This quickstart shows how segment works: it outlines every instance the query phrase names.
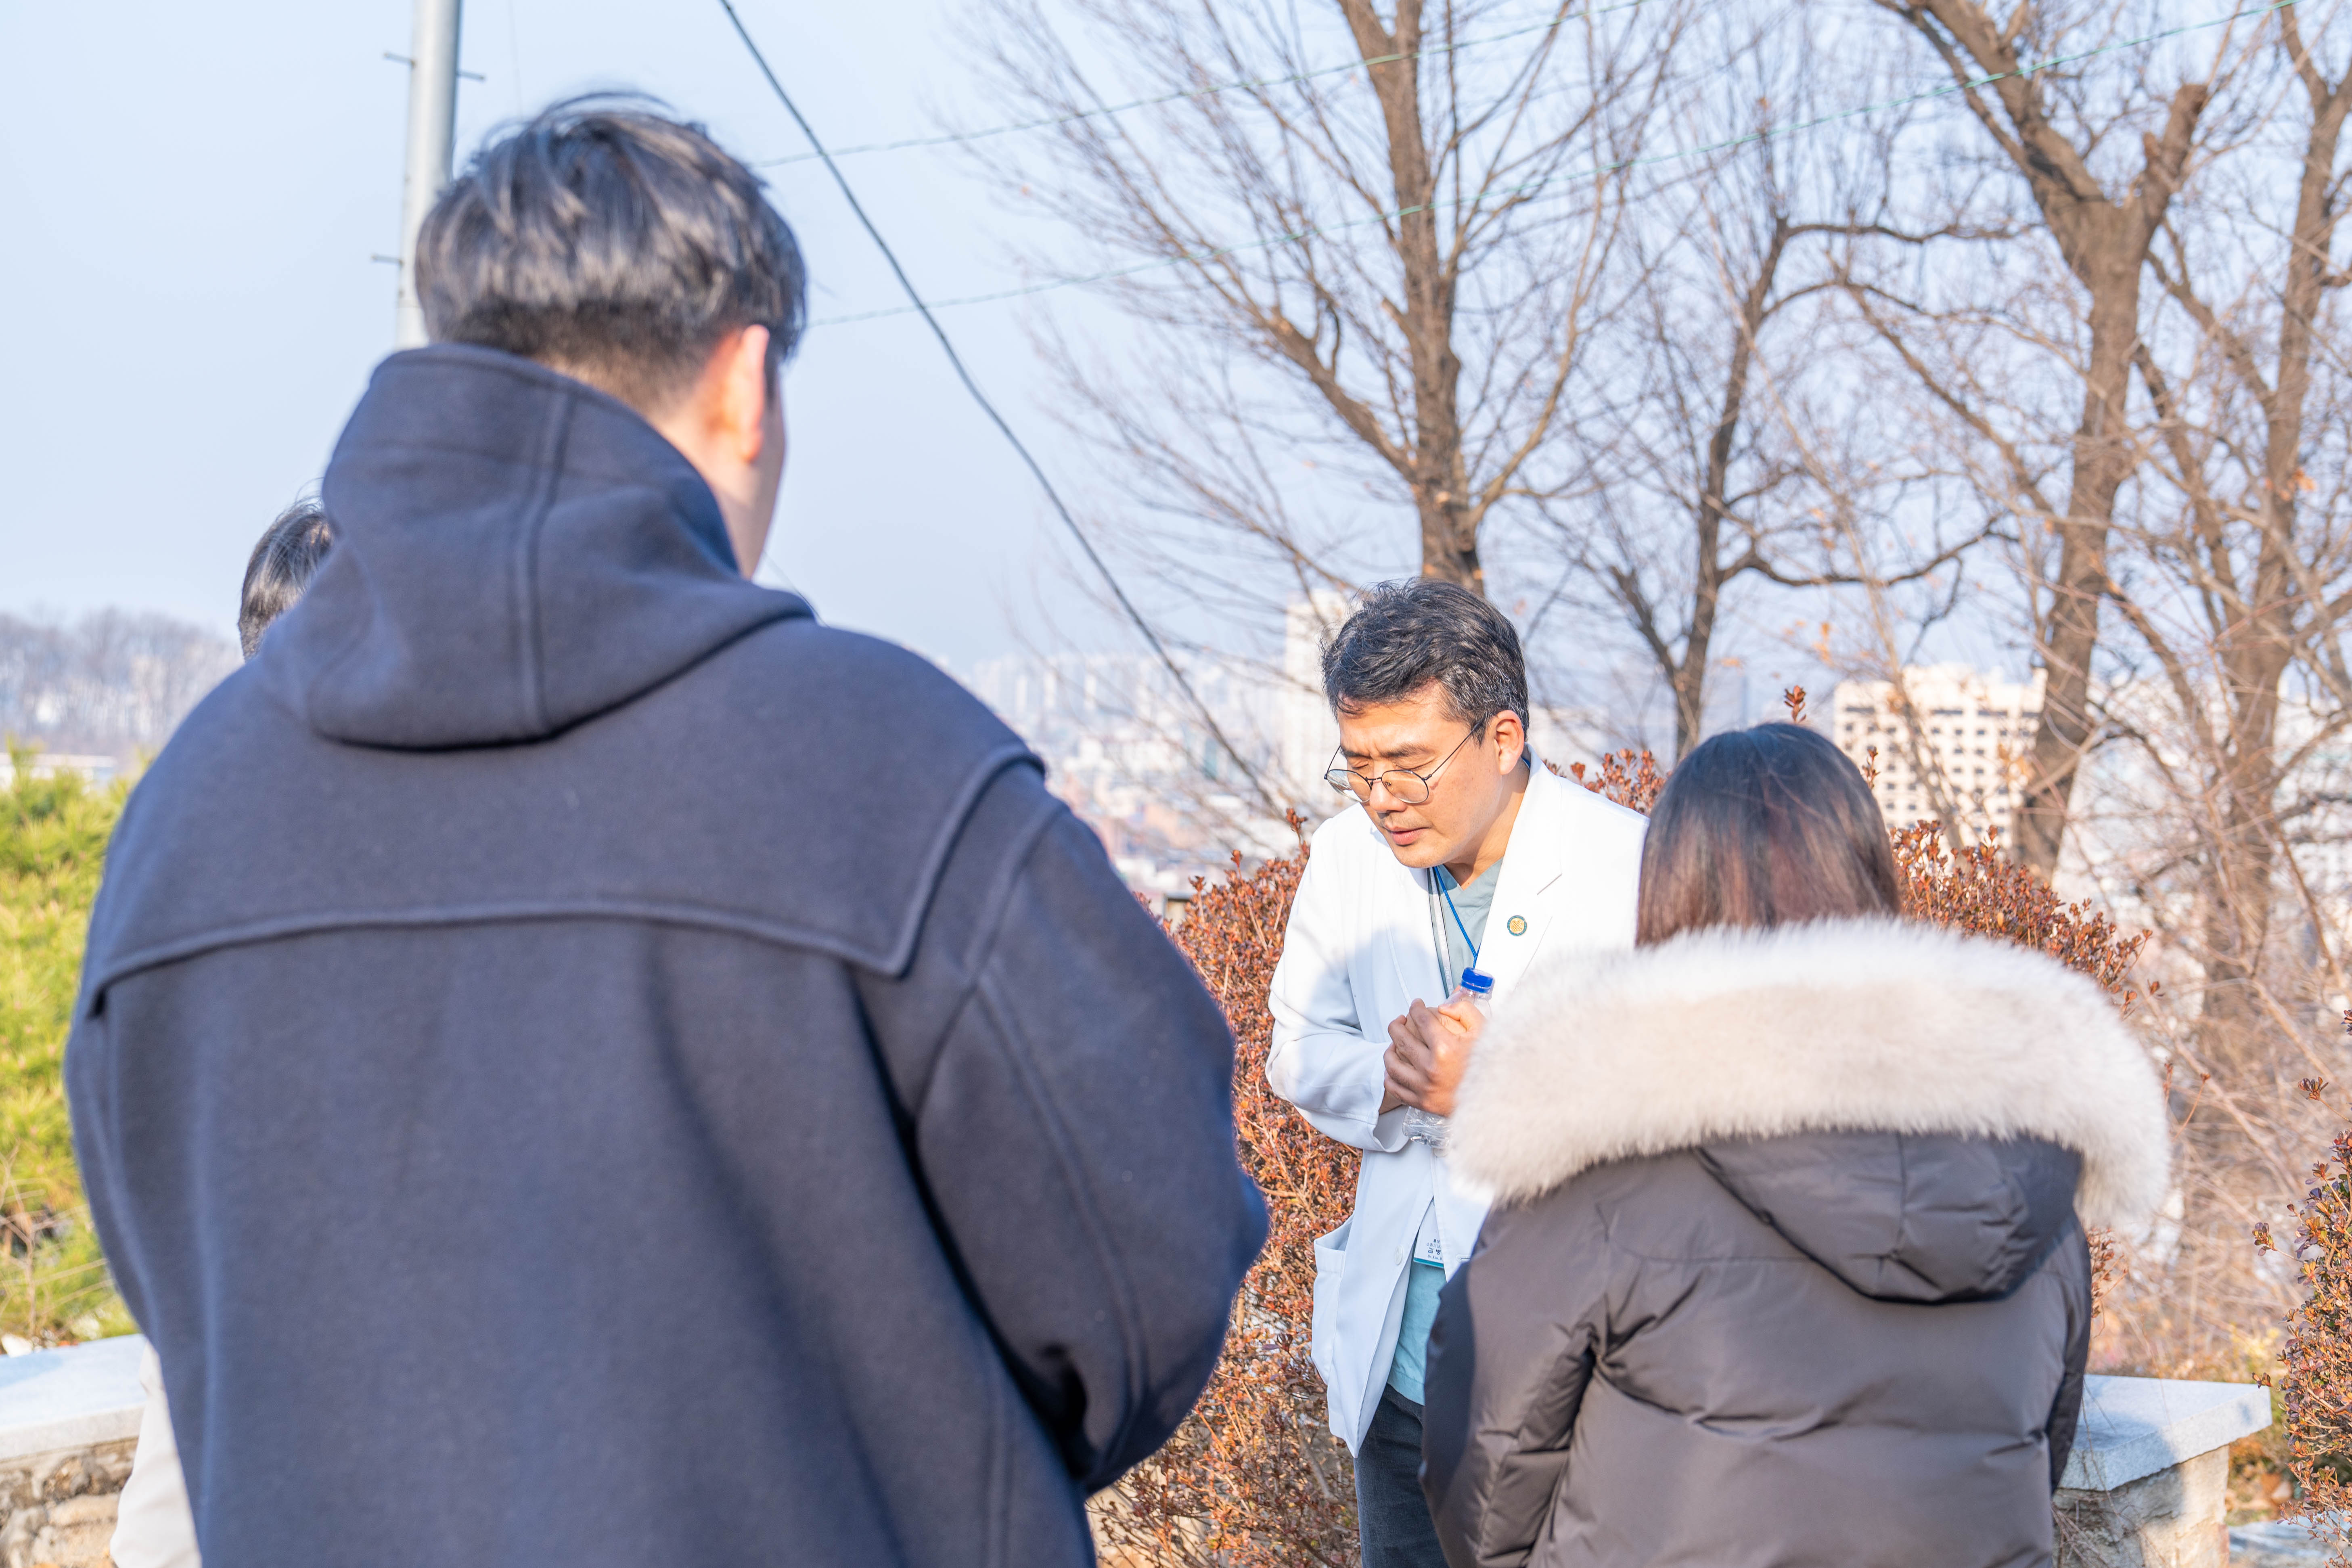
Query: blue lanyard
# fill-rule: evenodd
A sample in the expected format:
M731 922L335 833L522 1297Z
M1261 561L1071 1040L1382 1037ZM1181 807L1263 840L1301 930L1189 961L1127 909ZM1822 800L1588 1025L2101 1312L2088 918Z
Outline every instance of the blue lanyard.
M1444 878L1440 885L1440 890L1470 952L1471 960L1470 969L1475 971L1479 949L1477 942L1473 940L1451 896L1451 889L1446 885L1454 882L1451 872L1441 866L1437 868Z

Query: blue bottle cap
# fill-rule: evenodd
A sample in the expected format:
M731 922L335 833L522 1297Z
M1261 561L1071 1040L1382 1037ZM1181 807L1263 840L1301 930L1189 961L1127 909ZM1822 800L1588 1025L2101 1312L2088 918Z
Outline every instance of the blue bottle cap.
M1492 977L1478 971L1474 967L1465 969L1461 977L1461 987L1474 995L1483 996L1490 994L1494 984Z

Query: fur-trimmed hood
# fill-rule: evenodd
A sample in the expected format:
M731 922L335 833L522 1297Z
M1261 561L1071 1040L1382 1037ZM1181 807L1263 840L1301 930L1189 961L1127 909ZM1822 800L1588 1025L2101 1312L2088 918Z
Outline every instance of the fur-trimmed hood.
M2168 1130L2160 1085L2147 1056L2097 984L2032 949L1924 924L1877 919L1769 929L1714 928L1628 952L1584 955L1532 972L1491 1025L1465 1079L1449 1133L1453 1174L1506 1203L1531 1198L1600 1163L1730 1141L1832 1131L2043 1140L2080 1154L2083 1173L2075 1205L2085 1226L2139 1226L2167 1196Z

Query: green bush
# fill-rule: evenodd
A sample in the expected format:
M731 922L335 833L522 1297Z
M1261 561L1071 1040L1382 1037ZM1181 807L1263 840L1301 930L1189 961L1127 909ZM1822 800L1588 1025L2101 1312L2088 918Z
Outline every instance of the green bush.
M106 1275L75 1166L62 1079L62 1059L79 978L90 909L98 888L107 840L127 793L121 784L95 789L78 774L34 777L31 751L10 746L13 781L0 790L0 1331L45 1343L130 1331L131 1325Z

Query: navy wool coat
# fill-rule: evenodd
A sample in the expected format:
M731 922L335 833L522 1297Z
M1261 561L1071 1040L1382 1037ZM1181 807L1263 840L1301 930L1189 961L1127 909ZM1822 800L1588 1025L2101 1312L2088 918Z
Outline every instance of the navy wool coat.
M626 405L520 358L445 345L385 361L340 441L323 490L339 543L307 596L186 722L133 794L111 849L66 1065L76 1136L99 1228L125 1298L160 1352L205 1559L237 1568L497 1564L1079 1565L1092 1562L1082 1502L1165 1439L1206 1380L1265 1215L1234 1153L1230 1037L1213 1002L1010 731L921 658L818 624L802 600L742 580L709 489L683 458Z

